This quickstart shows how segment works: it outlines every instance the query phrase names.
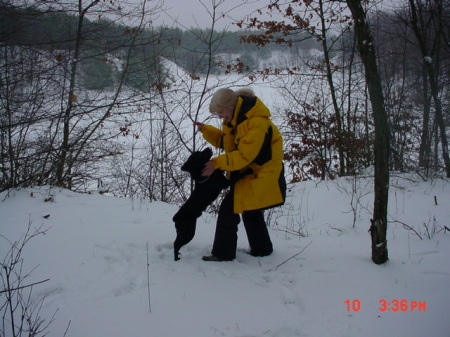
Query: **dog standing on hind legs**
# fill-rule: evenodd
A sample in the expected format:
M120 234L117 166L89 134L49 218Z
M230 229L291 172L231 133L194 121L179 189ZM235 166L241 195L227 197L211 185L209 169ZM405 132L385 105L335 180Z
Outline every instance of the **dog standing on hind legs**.
M174 244L174 261L180 260L179 253L180 248L190 242L194 238L196 227L196 221L206 209L218 196L223 189L229 186L228 179L224 176L223 171L217 170L211 175L206 177L201 175L205 163L209 161L212 156L212 149L208 147L202 151L196 151L191 154L188 159L181 168L182 171L189 172L195 183L195 187L190 196L173 217L177 235Z

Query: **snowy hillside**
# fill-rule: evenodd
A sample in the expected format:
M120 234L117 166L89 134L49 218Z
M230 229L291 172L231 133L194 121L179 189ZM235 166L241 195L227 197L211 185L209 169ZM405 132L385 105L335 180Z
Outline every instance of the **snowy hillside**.
M11 242L18 241L31 222L32 230L39 227L47 232L32 239L25 245L23 275L30 273L25 284L50 279L33 287L33 300L46 297L39 315L48 321L56 314L47 332L49 337L63 336L72 337L99 337L150 336L158 337L269 336L273 337L322 336L374 337L379 336L440 337L449 336L450 270L450 233L444 228L450 225L450 186L447 181L413 182L406 177L393 177L391 181L388 244L390 260L385 265L377 266L370 260L370 238L367 232L372 202L372 181L368 179L298 183L290 189L288 204L271 215L271 235L275 250L270 257L256 258L246 254L247 245L245 232L240 225L237 260L230 262L215 263L201 261L202 255L209 254L213 239L216 216L207 213L200 219L194 240L182 249L181 261L174 262L172 248L175 232L171 219L178 207L162 203L110 197L97 194L89 195L45 187L15 191L0 194L0 257L4 262ZM3 292L0 296L0 305L4 304L6 296ZM417 231L407 230L405 224Z

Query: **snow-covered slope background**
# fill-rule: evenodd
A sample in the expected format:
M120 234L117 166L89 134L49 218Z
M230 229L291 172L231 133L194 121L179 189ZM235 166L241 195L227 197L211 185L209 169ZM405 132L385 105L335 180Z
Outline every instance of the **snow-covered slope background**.
M418 177L394 175L391 179L388 235L389 261L380 267L371 261L368 228L373 199L371 178L339 179L333 182L304 182L290 186L287 204L272 214L270 231L275 250L270 257L256 258L244 253L248 246L244 229L240 225L237 260L230 262L215 263L201 261L202 255L209 254L213 239L216 216L206 213L199 220L195 239L182 249L181 261L173 261L172 243L175 237L175 230L171 219L178 207L163 203L112 197L98 194L83 194L47 187L5 192L0 195L0 259L6 259L11 242L19 241L30 225L32 234L37 227L46 232L33 238L25 245L22 255L24 262L22 274L28 276L24 284L50 279L32 288L33 301L45 298L39 314L48 323L54 317L47 330L49 336L99 337L150 336L160 337L265 336L280 337L303 336L380 336L439 337L450 336L450 260L450 187L448 181L419 182ZM384 300L389 301L391 310L385 310ZM6 295L0 294L2 304Z

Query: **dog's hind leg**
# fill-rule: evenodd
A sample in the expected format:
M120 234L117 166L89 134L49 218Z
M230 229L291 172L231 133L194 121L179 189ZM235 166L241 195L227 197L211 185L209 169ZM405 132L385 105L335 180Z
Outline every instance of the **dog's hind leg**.
M182 221L175 222L175 225L177 234L176 238L174 242L174 259L175 261L179 260L179 252L180 248L190 242L193 238L195 234L196 226L196 218L192 219L185 219Z

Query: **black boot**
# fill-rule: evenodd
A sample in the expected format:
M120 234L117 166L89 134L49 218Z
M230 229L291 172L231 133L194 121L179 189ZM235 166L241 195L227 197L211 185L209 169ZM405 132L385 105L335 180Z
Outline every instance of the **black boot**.
M223 259L219 258L214 255L211 255L207 256L203 256L202 259L204 261L215 262L232 261L231 259Z

